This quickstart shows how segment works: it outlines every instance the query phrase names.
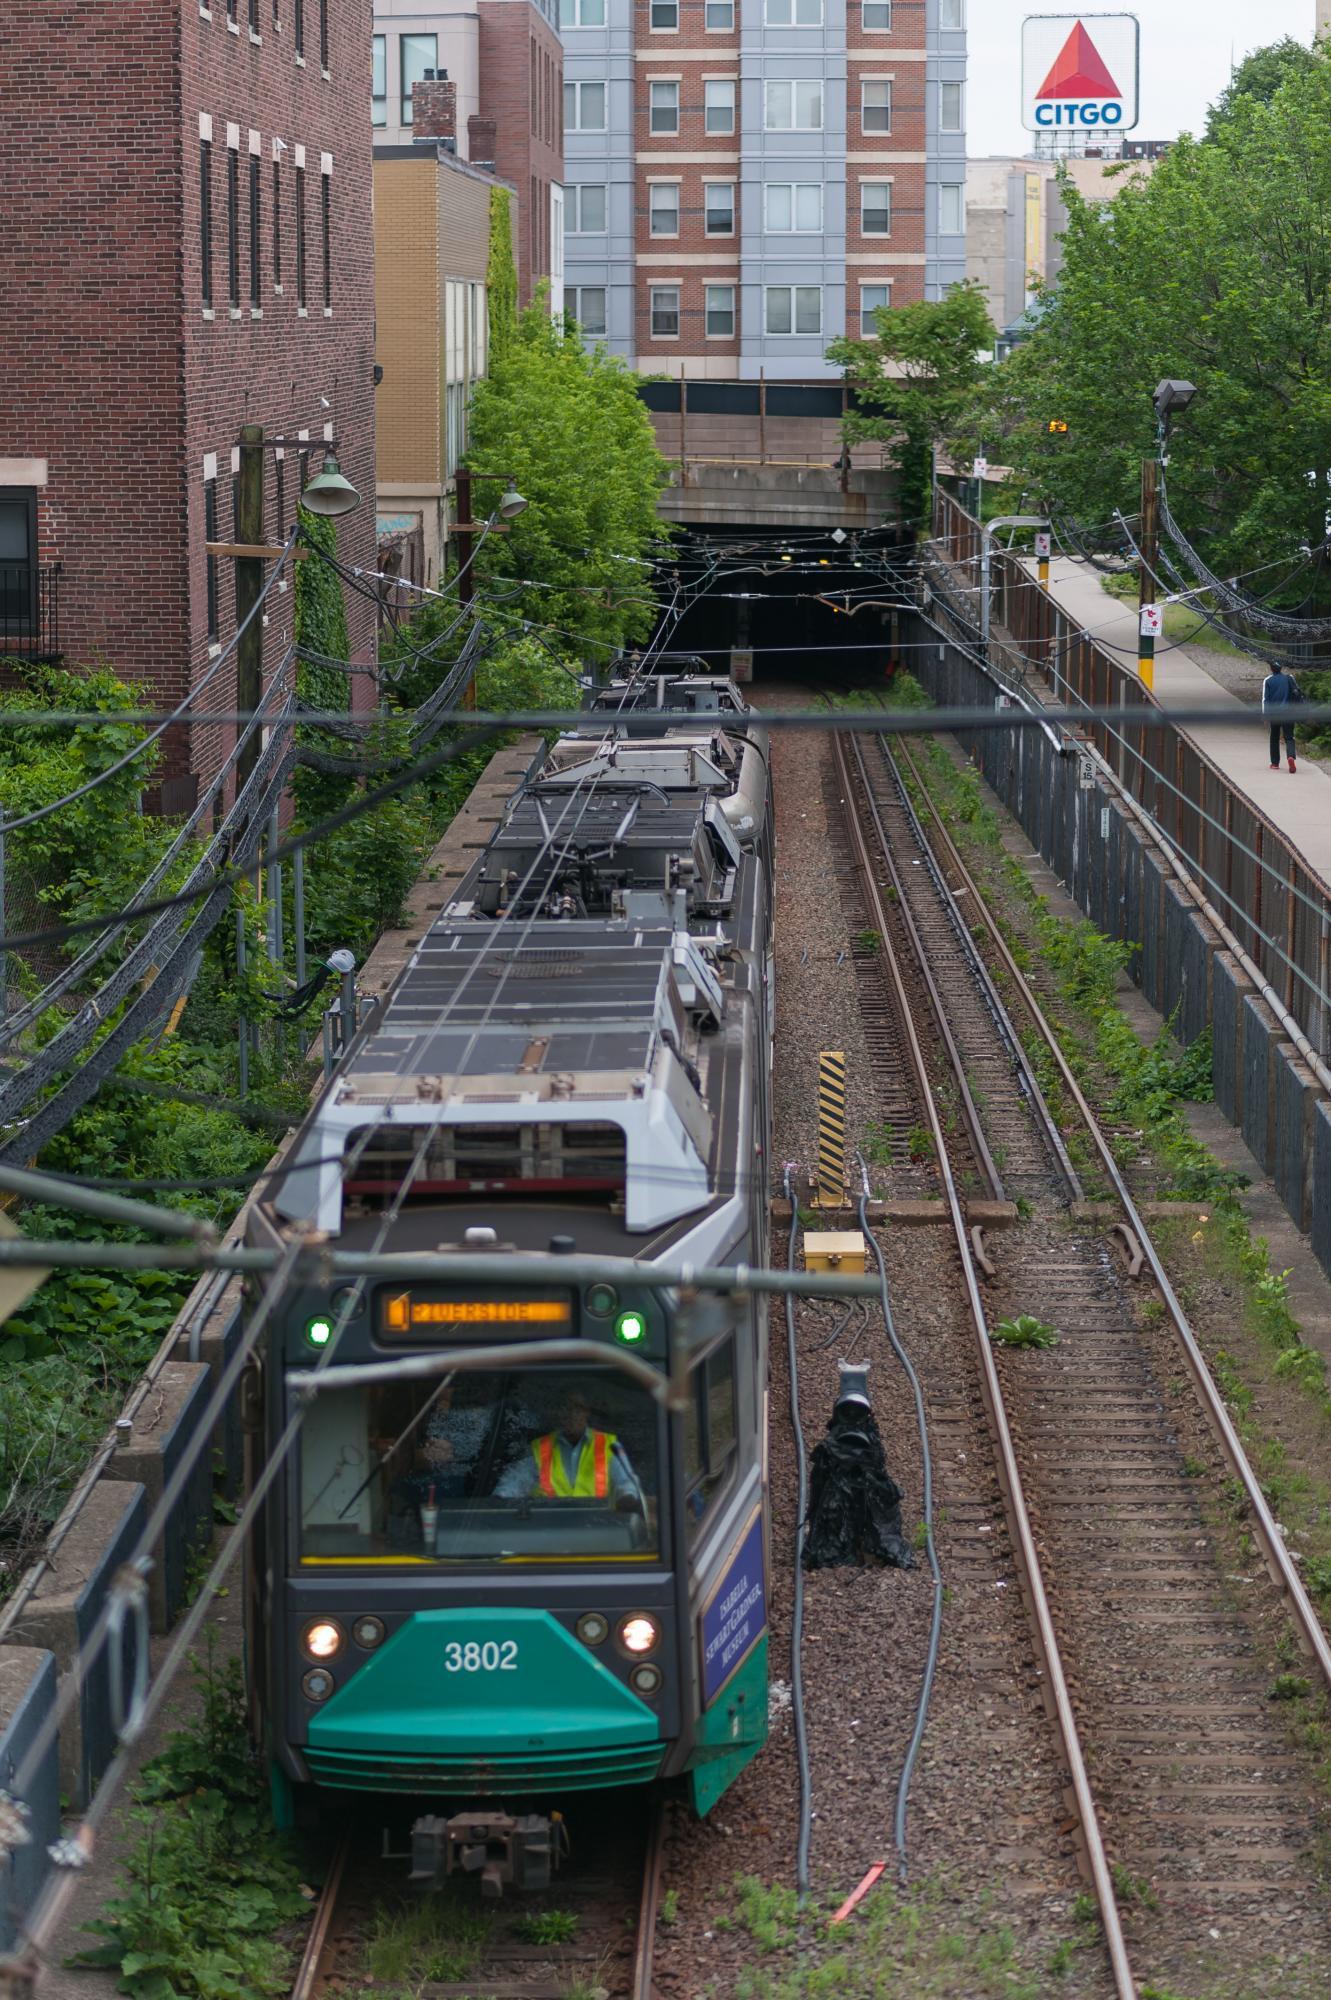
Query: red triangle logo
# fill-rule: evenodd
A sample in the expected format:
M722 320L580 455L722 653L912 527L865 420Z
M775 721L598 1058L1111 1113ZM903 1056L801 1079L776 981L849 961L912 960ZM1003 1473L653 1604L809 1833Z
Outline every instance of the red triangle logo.
M1037 100L1118 98L1122 95L1085 26L1079 21L1074 27L1037 95Z

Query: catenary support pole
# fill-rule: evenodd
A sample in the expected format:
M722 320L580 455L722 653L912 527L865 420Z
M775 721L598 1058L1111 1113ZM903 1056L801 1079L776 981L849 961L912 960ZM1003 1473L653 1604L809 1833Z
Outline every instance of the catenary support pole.
M1141 556L1139 578L1139 674L1144 686L1153 690L1154 680L1156 580L1159 550L1159 460L1153 456L1143 459L1141 473Z

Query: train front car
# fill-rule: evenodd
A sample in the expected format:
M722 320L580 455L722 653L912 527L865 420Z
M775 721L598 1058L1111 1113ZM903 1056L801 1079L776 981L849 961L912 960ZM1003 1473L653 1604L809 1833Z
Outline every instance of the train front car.
M766 1254L770 890L764 797L737 833L715 788L684 790L602 768L573 778L554 758L550 777L515 799L501 828L323 1094L250 1238L271 1245L312 1224L340 1251L456 1252L490 1262L485 1280L350 1283L288 1295L266 1352L263 1434L270 1452L303 1398L305 1418L253 1552L249 1639L280 1803L326 1794L407 1793L419 1799L417 1875L451 1866L476 1811L490 1811L498 1877L539 1887L549 1863L548 1823L584 1790L681 1778L705 1813L766 1738L765 1310L752 1298L681 1298L642 1284L644 1262L764 1263ZM506 1362L506 1348L589 1340L604 1359ZM551 1252L620 1260L607 1281L564 1283ZM687 1383L686 1409L666 1409L663 1386L674 1371ZM370 1363L383 1379L339 1385L339 1371ZM617 1364L627 1355L652 1370L649 1386Z

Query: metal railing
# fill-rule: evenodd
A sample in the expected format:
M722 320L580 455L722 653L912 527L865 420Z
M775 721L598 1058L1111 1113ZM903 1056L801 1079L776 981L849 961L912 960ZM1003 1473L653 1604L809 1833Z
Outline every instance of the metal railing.
M0 563L0 658L53 661L59 658L58 588L61 564Z

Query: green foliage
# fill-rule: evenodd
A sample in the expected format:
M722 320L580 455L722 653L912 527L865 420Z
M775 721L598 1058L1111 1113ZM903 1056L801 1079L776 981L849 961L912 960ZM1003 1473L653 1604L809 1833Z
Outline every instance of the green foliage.
M118 1971L118 1989L136 2000L261 2000L287 1991L290 1952L273 1934L306 1908L293 1861L283 1851L271 1826L262 1774L247 1742L243 1685L238 1661L218 1672L211 1661L201 1672L204 1700L201 1721L171 1738L165 1751L145 1767L136 1786L134 1821L141 1831L125 1865L125 1888L86 1929L102 1939L73 1962Z
M371 1979L382 1984L405 1985L414 1992L422 1982L451 1982L465 1980L479 1962L488 1927L488 1916L471 1901L444 1894L418 1899L403 1907L377 1910L365 1950L365 1967Z
M584 640L615 646L646 636L655 622L655 605L645 569L638 566L651 544L667 531L657 519L657 499L669 476L633 373L603 349L585 351L579 339L537 305L520 315L512 339L492 354L490 376L476 385L470 424L470 454L483 469L511 473L530 506L510 524L509 534L488 536L476 559L478 574L491 587L517 586L504 615L553 626Z
M489 348L492 363L510 347L515 335L517 320L517 273L512 236L511 197L507 187L494 186L490 195L489 238L487 273Z
M1281 41L1253 50L1233 70L1229 83L1210 110L1205 137L1210 140L1216 139L1226 123L1232 120L1241 101L1246 99L1268 107L1285 83L1312 70L1319 59L1317 53L1305 44L1287 35Z
M336 521L331 518L314 515L302 506L298 511L301 542L317 553L295 564L294 603L294 636L298 651L295 680L298 696L309 707L326 713L347 709L351 701L349 669L331 662L348 661L349 637L342 581L322 556L336 555ZM356 781L301 766L293 776L292 787L302 815L314 820L335 811L350 795ZM300 741L335 754L347 755L347 742L314 728L300 732Z
M1088 202L1065 180L1064 268L1029 338L987 376L952 440L960 457L981 448L1014 469L1014 485L1054 511L1090 523L1138 510L1140 461L1154 446L1153 388L1165 375L1190 379L1201 391L1170 437L1169 489L1173 512L1221 575L1300 557L1324 541L1331 460L1331 262L1325 254L1325 218L1331 198L1331 64L1320 54L1291 66L1272 95L1241 88L1206 142L1183 138L1146 179L1130 173L1111 203ZM1294 590L1325 609L1329 580L1304 568ZM1069 424L1067 435L1050 437L1047 422L1055 413Z
M873 439L885 443L900 474L900 502L903 519L918 524L928 519L932 447L949 435L979 379L995 337L981 287L969 281L951 287L943 298L875 312L876 334L872 339L838 338L829 345L826 358L844 367L853 405L843 425L847 444Z
M579 1918L571 1912L555 1909L532 1913L519 1919L515 1928L524 1941L539 1945L551 1945L569 1943L576 1937L579 1926Z
M1058 1345L1059 1337L1053 1327L1031 1314L1022 1313L1013 1318L998 1322L990 1329L989 1338L995 1344L1016 1347L1047 1349Z
M1310 1681L1305 1677L1290 1673L1283 1673L1275 1677L1269 1690L1269 1698L1274 1701L1293 1701L1302 1699L1311 1692Z

